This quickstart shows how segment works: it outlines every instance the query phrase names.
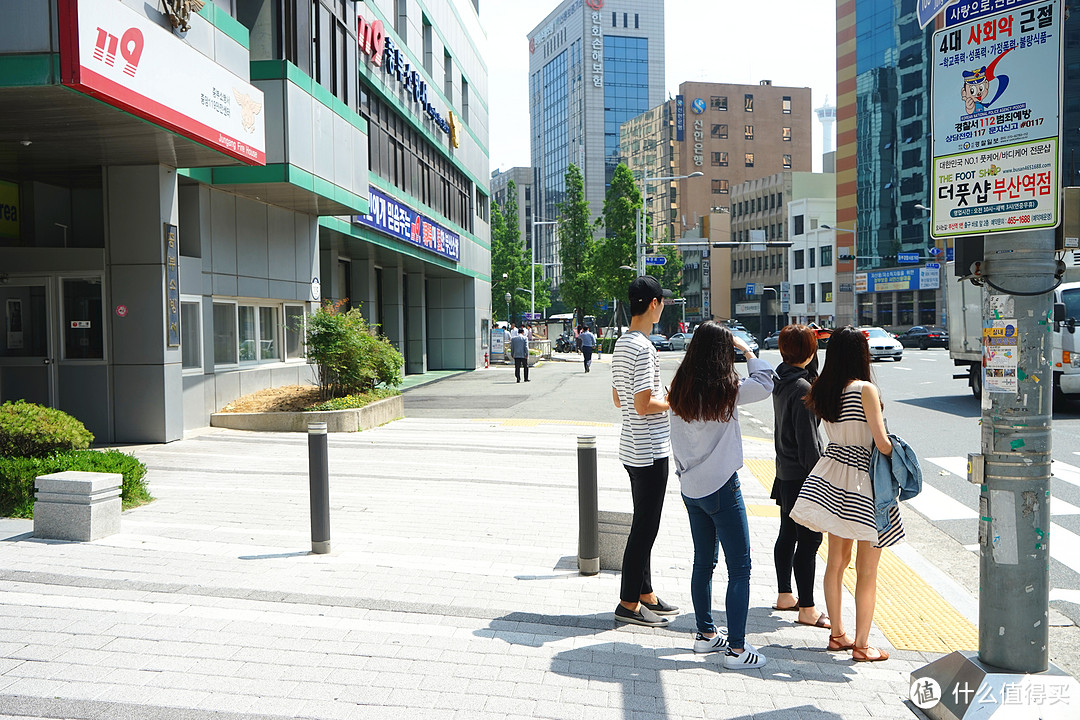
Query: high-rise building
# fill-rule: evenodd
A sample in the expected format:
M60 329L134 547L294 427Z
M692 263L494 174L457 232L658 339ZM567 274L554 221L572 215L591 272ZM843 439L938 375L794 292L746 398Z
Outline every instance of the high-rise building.
M652 239L679 238L685 230L698 226L698 219L722 208L725 212L731 203L731 189L738 184L784 171L809 172L812 168L811 89L775 86L769 80L755 85L720 83L682 82L678 96L623 123L621 134L621 154L637 179L675 177L702 171L703 176L675 181L647 182L644 191L644 203ZM773 253L781 257L784 250L775 247Z
M661 103L664 97L665 68L664 1L658 0L563 0L529 35L529 88L531 164L538 170L536 215L555 220L558 206L564 199L564 176L571 162L581 168L584 177L585 195L594 218L602 211L606 188L620 160L619 129L625 121ZM558 284L558 243L544 247L537 260L547 263L548 276Z
M534 211L534 191L533 187L534 169L530 167L514 167L504 171L494 170L491 174L491 201L504 209L509 199L509 185L512 181L515 186L515 199L517 204L519 237L523 240L527 252L531 252L533 237L533 221L538 218ZM551 231L543 232L548 227L542 226L538 239L537 255L541 254L539 244L543 242L546 236L555 234Z

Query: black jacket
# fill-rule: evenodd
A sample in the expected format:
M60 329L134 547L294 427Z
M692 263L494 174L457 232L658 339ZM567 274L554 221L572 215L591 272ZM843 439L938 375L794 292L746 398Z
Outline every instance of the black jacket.
M805 479L824 452L824 445L820 435L818 418L805 407L803 400L810 389L809 372L805 369L782 363L775 370L778 377L772 393L774 412L774 431L777 479L784 481L800 481Z

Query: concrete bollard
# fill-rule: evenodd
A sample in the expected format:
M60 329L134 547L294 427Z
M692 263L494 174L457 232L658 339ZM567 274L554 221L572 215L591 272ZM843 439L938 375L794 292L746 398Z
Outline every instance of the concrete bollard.
M308 423L309 443L309 481L312 553L325 554L330 552L330 539L327 430L327 424L324 422Z
M106 473L75 471L64 471L36 477L33 533L36 538L81 541L91 541L120 532L121 496L122 475L118 473Z
M597 477L597 452L595 436L578 436L578 485L579 507L579 538L578 557L579 573L583 575L597 575L600 569L599 547Z

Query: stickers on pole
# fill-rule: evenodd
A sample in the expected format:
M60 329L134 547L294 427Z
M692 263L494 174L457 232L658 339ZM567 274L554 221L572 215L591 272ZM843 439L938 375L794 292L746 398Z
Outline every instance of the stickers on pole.
M1006 392L1014 394L1018 393L1018 377L1017 372L1019 351L1017 323L1016 319L991 319L989 327L983 328L983 366L985 371L984 392Z

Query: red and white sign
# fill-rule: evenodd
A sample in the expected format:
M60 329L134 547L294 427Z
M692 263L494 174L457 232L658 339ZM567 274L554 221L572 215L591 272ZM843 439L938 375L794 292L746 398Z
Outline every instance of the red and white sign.
M122 318L126 316L128 312L127 306L122 304L116 306L115 311L117 316Z
M199 52L168 30L116 0L59 0L62 83L251 165L266 165L263 92Z

